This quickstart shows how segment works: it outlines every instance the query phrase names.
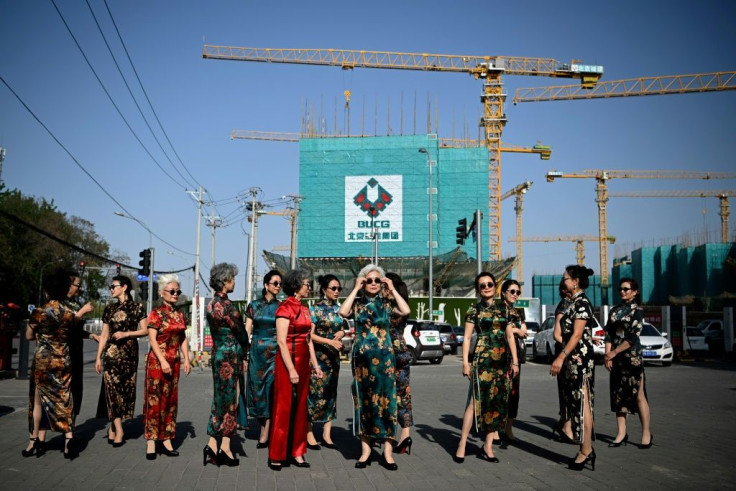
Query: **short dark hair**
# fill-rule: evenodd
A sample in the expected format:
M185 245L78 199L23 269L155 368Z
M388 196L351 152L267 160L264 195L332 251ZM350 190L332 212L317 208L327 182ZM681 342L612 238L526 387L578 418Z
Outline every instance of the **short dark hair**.
M567 265L566 270L571 279L578 279L578 284L581 289L587 289L589 285L589 277L595 274L593 270L582 265Z
M133 286L131 280L127 276L121 275L117 275L112 278L111 283L117 281L123 286L127 287L125 291L126 295L131 299L131 293L133 290Z
M68 267L59 267L45 277L43 284L43 288L47 295L49 300L63 300L67 298L72 281L72 278L79 278L80 276L78 272Z
M405 282L401 278L397 273L389 272L385 276L391 280L397 293L406 301L408 302L409 298L408 289Z
M262 289L261 296L265 298L267 291L265 287L268 283L269 284L274 276L278 276L281 278L281 274L278 270L274 269L272 269L264 276L263 281L264 288Z
M482 277L486 276L490 277L493 281L494 285L497 284L496 278L495 277L492 273L488 272L481 272L475 277L474 284L476 292L477 293L479 293L479 279Z
M503 283L500 290L502 294L506 292L509 288L510 286L515 285L516 285L521 289L520 283L517 280L513 279L508 279L503 282Z
M317 281L319 285L320 289L319 294L320 298L324 298L324 291L329 285L332 281L336 281L341 284L340 280L338 279L336 275L332 274L327 274L318 276Z
M295 269L293 270L289 270L283 278L282 284L282 288L285 294L290 296L294 294L302 287L304 280L310 280L310 274L308 271L301 269Z

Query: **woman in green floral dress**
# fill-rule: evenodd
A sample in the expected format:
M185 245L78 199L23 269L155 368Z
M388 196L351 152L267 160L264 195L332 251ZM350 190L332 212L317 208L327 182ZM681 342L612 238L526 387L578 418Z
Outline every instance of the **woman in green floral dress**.
M492 447L494 433L505 427L506 422L508 399L511 387L510 375L516 377L519 373L519 365L513 331L503 309L494 300L496 289L496 279L491 273L482 272L475 277L475 287L481 301L470 307L465 315L465 339L470 341L474 333L478 337L471 363L469 348L470 342L463 343L463 361L462 374L470 379L468 400L464 414L460 441L454 457L455 462L460 463L464 462L467 439L474 422L477 431L484 435L485 445L478 457L487 461L497 463Z
M341 341L346 325L344 320L339 314L339 306L337 300L342 289L340 282L335 275L329 274L317 277L320 287L320 301L310 308L313 326L311 334L317 360L323 375L320 379L313 372L310 381L308 404L309 428L307 436L308 447L315 449L320 448L311 429L314 422L323 422L322 444L326 447L332 449L337 448L331 437L332 420L336 417L336 405L338 381L340 369L340 352L343 346Z
M640 339L644 315L642 307L637 304L638 284L633 278L622 278L619 283L619 290L622 302L611 309L607 325L605 338L606 354L604 360L606 369L610 371L610 392L611 410L616 413L618 430L616 438L608 447L618 447L628 440L626 425L627 414L638 414L642 427L641 445L645 448L651 447L650 418L650 411L645 388L645 377Z
M384 466L389 470L399 469L392 456L392 442L396 440L397 422L397 397L395 383L394 353L390 333L390 318L393 307L390 299L381 292L382 287L388 292L395 292L392 280L386 277L382 268L371 264L362 269L356 279L354 289L345 300L339 310L341 316L354 318L355 325L355 339L352 356L354 381L352 389L355 410L354 429L361 439L361 456L355 464L356 468L364 468L370 464L372 441L384 443ZM396 295L395 302L400 315L408 315L411 309L401 296Z
M278 349L276 337L276 321L275 312L279 305L277 295L281 292L282 278L278 270L271 270L264 277L264 286L261 298L253 301L248 305L245 314L246 329L251 338L250 353L248 357L247 384L247 410L249 416L258 420L261 428L257 448L264 448L268 446L268 441L273 397L274 365L276 354Z

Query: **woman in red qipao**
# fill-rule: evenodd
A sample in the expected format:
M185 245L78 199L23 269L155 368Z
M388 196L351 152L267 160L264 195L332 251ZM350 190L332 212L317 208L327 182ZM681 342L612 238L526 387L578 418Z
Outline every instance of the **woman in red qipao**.
M179 354L180 349L183 356L184 373L188 376L191 371L188 347L185 334L186 324L184 314L176 309L176 303L181 293L179 279L176 274L164 274L158 278L159 293L163 301L162 305L151 311L148 318L148 326L149 342L151 347L146 360L145 390L144 397L144 437L147 441L146 459L153 461L156 457L156 440L163 441L160 453L172 457L178 456L179 452L173 449L171 441L175 436L178 405L178 384L181 364Z
M311 467L303 458L306 453L308 424L307 411L307 403L310 379L310 362L317 377L321 378L322 374L316 359L314 348L309 335L312 325L309 309L301 304L301 300L309 294L310 284L308 272L301 270L290 270L283 279L283 290L289 297L276 309L276 325L278 349L275 362L274 392L268 465L272 470L280 470L284 463L290 463L298 467Z

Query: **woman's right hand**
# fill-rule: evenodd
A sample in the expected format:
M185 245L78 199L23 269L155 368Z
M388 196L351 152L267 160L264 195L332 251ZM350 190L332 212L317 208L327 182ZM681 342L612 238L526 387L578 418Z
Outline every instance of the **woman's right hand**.
M469 377L471 376L471 365L468 363L463 363L462 368L462 372L464 376Z
M98 357L95 362L95 369L96 373L101 374L101 361L99 357Z
M291 383L295 385L298 384L299 380L299 376L298 372L295 369L291 368L293 369L289 370L289 375Z
M366 277L360 276L356 278L355 282L354 291L357 292L363 288Z
M165 360L161 362L161 368L164 374L169 375L173 372L172 371L169 363Z
M329 341L329 344L335 348L335 349L340 350L343 348L343 345L341 341L339 340L333 339Z

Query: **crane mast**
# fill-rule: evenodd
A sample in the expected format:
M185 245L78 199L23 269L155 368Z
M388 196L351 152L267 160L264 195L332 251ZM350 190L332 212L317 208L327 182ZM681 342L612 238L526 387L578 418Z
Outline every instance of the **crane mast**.
M516 258L517 278L520 283L523 284L523 254L522 229L523 203L523 195L530 189L533 184L531 181L525 181L504 193L501 197L501 201L515 195L516 228Z
M584 265L585 256L584 251L584 242L598 241L601 239L597 236L589 235L575 235L571 236L561 236L539 237L532 237L522 238L518 237L514 239L510 239L510 241L521 242L553 242L558 241L575 242L576 254L576 260L578 265ZM612 236L608 236L606 240L612 244L615 243L616 238Z
M283 49L203 45L202 57L206 59L335 66L345 69L364 68L375 68L466 73L483 82L482 100L484 108L480 124L484 129L484 141L489 153L489 257L493 260L501 260L500 186L501 178L501 134L507 120L504 110L506 95L503 90L502 75L542 76L580 79L583 86L594 87L602 75L604 67L597 65L586 65L572 62L568 64L547 58L453 55L356 50L326 49Z

